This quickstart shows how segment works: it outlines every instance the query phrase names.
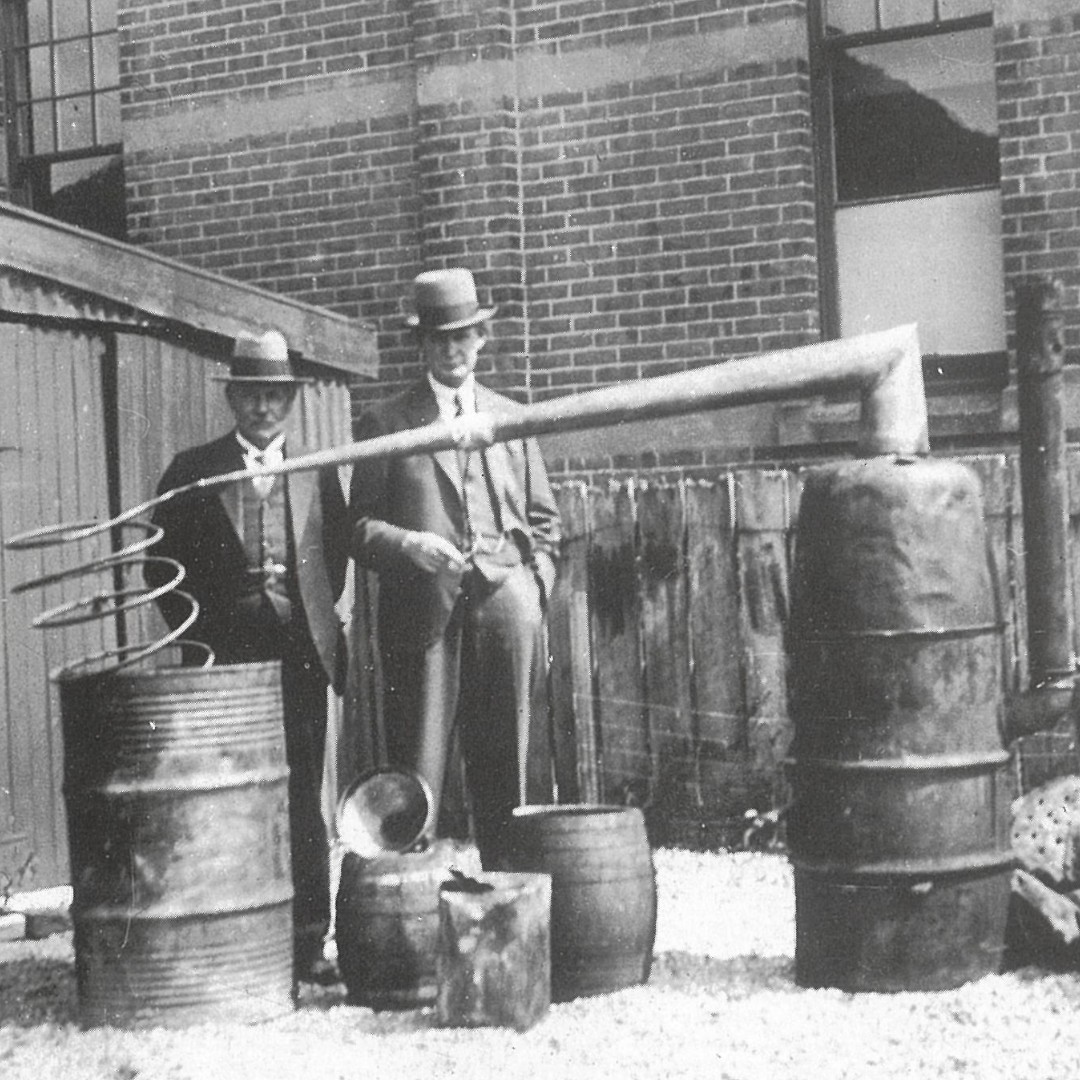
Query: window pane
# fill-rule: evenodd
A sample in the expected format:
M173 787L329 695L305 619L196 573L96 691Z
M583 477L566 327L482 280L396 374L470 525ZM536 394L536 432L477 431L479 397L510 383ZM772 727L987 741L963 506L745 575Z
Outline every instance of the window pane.
M95 104L97 111L97 141L99 145L122 142L122 132L120 118L120 96L118 91L112 91L95 95Z
M118 48L118 40L115 33L103 36L95 37L93 41L94 54L94 82L96 89L119 86Z
M881 6L881 20L883 29L921 24L934 23L934 0L880 0Z
M992 11L992 3L988 0L939 0L941 20L945 20L989 13Z
M36 154L52 153L56 148L55 141L54 118L52 101L33 105L32 114L33 125L32 134L32 146L31 153Z
M31 112L29 106L20 106L15 113L15 124L16 128L15 135L17 148L19 157L24 157L32 153L31 128Z
M999 173L991 30L981 29L851 49L837 56L833 72L834 125L838 200L844 202L994 184L998 183Z
M52 0L54 11L55 34L57 39L79 36L85 36L89 34L89 12L87 0Z
M57 101L58 150L67 151L93 146L92 104L89 96Z
M962 354L995 352L1005 349L1003 265L1000 192L980 191L838 209L836 217L841 333L845 337L917 321L921 349L926 354Z
M75 225L121 239L125 237L123 170L120 156L98 156L73 162L57 163L50 167L50 191L41 193L47 205L40 207L44 212Z
M875 0L823 0L825 7L825 34L847 34L876 29Z
M50 20L50 0L27 0L27 13L28 35L27 43L32 44L51 40L52 36Z
M116 16L117 0L92 0L91 15L92 29L96 32L116 29L117 23Z
M54 92L52 80L51 55L51 47L45 46L29 49L30 87L31 97L38 99L52 96Z
M89 40L83 39L59 44L55 47L57 94L62 95L87 92L91 89Z

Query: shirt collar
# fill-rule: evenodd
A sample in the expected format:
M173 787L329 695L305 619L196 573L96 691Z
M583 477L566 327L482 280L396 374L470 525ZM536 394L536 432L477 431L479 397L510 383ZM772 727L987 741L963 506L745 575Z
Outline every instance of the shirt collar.
M283 457L285 433L281 433L277 436L262 450L253 444L242 435L238 429L234 433L246 459L261 454L268 458Z
M433 378L430 373L426 375L442 411L446 411L452 416L455 410L455 399L459 394L466 411L475 411L475 378L470 374L459 387L455 388L446 385Z

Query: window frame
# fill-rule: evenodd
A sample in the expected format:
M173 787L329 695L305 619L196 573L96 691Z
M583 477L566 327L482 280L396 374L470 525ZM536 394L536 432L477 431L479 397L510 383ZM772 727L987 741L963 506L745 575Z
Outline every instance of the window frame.
M842 201L838 200L834 121L833 72L837 56L861 47L919 39L993 27L993 11L948 19L849 33L826 33L825 14L826 0L810 0L808 6L811 109L816 177L817 235L819 258L819 308L823 339L834 340L841 338L841 328L836 217L838 209L872 203L892 203L925 196L921 193ZM1004 384L1008 379L1007 355L1003 352L958 354L928 357L925 365L928 382L956 381ZM953 191L992 190L994 185L962 186Z
M55 197L51 174L53 166L93 159L122 159L123 141L99 142L98 100L101 95L115 93L119 104L120 82L97 85L93 43L105 35L118 35L118 28L96 31L90 25L87 33L56 38L50 36L47 42L29 42L28 0L0 0L0 58L2 65L6 168L7 186L11 200L52 217ZM68 150L53 149L35 154L32 115L35 102L48 102L53 110L57 103L77 99L90 103L92 143ZM70 93L58 93L53 72L47 97L32 97L29 55L31 48L47 44L50 51L50 70L57 46L75 41L87 42L90 85L87 90ZM28 132L22 130L18 114L24 108L31 117ZM54 145L58 142L56 127L58 121L54 112L50 137ZM55 5L69 0L50 0Z

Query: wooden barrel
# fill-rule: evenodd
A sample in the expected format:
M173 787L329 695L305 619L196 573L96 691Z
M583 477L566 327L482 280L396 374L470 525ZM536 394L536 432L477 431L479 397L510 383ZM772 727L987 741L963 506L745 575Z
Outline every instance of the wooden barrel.
M559 1001L616 990L646 982L650 974L656 923L656 893L655 874L643 817L638 808L584 804L526 806L516 809L509 827L509 860L512 870L551 875L551 979L553 1000Z
M1009 808L1013 790L1001 733L1004 707L1002 626L988 559L980 484L972 470L956 462L879 458L814 469L807 478L800 513L791 613L792 808L787 824L796 895L796 980L802 985L873 991L944 989L1000 969L1002 961L1012 859Z
M75 961L81 1019L86 1026L179 1026L208 1021L260 1021L293 1008L292 905L287 779L279 668L277 662L207 668L176 668L63 677L59 685L64 743L64 785L72 872Z
M368 860L352 850L344 853L336 902L335 936L338 950L338 967L348 990L348 1002L381 1010L415 1008L435 1003L437 991L437 950L439 927L439 889L454 868L469 876L482 872L475 846L452 840L437 840L422 852L388 852Z

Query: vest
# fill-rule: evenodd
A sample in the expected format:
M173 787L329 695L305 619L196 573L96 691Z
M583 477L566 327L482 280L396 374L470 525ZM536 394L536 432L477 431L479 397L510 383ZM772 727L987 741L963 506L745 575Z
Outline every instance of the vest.
M458 457L462 480L461 493L466 534L463 549L472 552L471 561L474 568L489 583L496 584L504 578L511 567L519 565L523 562L521 552L512 537L505 535L485 460L485 454L479 451L460 451Z
M241 508L243 525L243 541L247 559L248 571L245 594L259 593L266 598L280 625L286 625L290 622L295 591L292 568L293 562L287 515L286 484L279 476L266 500L259 498L251 482L242 482Z

